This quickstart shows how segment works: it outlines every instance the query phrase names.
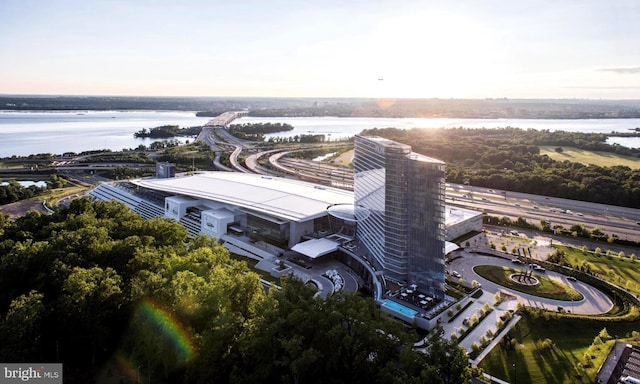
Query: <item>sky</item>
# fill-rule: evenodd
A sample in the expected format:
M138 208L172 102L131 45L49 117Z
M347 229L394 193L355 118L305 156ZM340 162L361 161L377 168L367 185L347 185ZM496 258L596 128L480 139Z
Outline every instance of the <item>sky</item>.
M0 94L122 95L159 96L363 97L374 98L499 98L640 99L640 0L337 0L183 0L179 1L149 0L0 0Z

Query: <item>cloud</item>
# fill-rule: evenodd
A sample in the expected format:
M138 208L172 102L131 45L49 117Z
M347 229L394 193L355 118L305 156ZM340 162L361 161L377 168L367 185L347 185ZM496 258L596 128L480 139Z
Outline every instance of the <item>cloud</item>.
M628 67L612 68L608 68L598 69L598 71L603 72L611 72L619 74L636 74L640 73L640 66L636 67Z

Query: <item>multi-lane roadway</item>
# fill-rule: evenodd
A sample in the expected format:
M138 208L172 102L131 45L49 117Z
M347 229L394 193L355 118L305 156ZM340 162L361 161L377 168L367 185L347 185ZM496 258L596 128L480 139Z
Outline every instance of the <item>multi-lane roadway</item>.
M449 205L465 207L482 211L490 215L505 216L515 219L521 217L536 225L542 220L548 221L552 226L558 224L567 229L575 224L584 224L589 230L597 225L605 234L614 234L623 239L640 241L640 209L636 209L537 195L447 183L446 198ZM308 160L291 158L286 156L292 149L272 150L249 154L243 166L238 160L242 151L254 148L248 143L234 137L224 129L229 122L240 116L243 112L231 112L219 116L206 125L198 139L208 143L214 150L223 147L231 149L230 162L235 170L243 172L265 173L287 175L348 189L352 189L353 173L351 169L331 164ZM268 163L260 164L260 158L268 158Z
M513 218L522 217L535 224L539 224L540 220L548 220L552 225L559 224L568 229L572 224L584 224L588 229L597 226L606 234L616 234L619 238L640 241L640 209L631 208L552 197L507 191L499 190L455 184L447 184L447 200L449 204L462 206L483 211L491 215L507 216Z

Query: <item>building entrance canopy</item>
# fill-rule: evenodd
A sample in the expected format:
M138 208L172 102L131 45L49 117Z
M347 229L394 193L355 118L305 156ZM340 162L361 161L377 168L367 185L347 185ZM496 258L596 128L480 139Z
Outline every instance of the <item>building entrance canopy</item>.
M310 258L314 259L322 256L328 254L337 250L340 244L331 240L324 238L314 239L303 242L297 244L293 247L291 249L296 252L300 253Z
M460 248L457 244L450 242L445 242L445 255L455 250Z

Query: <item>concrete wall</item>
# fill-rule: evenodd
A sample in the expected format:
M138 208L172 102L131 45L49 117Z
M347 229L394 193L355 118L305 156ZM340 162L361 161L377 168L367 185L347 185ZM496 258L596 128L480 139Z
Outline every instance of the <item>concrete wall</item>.
M289 244L288 245L290 248L301 241L301 237L305 235L313 233L314 229L314 221L312 220L302 222L290 222Z
M445 230L445 240L450 241L468 233L474 231L481 231L483 226L482 219L482 213L478 213L478 214L449 225L448 224Z

